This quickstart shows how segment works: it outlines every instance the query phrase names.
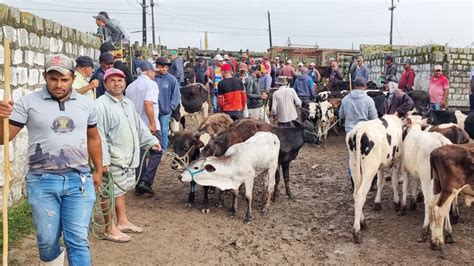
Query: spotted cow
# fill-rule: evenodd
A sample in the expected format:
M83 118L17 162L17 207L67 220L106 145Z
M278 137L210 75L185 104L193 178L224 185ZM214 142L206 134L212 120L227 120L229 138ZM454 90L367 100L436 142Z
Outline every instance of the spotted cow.
M194 83L180 88L181 99L180 103L177 107L172 113L170 123L170 129L172 133L178 132L180 128L180 123L182 126L185 130L185 118L191 116L196 116L200 112L202 113L202 117L205 118L208 116L208 109L209 107L207 102L209 95L207 88L203 85L199 83ZM196 120L201 120L198 116Z

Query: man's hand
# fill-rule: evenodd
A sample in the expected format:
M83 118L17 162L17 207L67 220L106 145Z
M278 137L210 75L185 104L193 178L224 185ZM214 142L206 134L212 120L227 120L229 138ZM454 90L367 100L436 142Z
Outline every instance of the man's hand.
M155 133L157 130L156 124L151 124L149 128L152 134L156 134Z
M3 102L5 101L0 101L0 118L9 118L13 110L13 101L9 101L8 103Z
M440 103L440 107L444 109L446 106L446 100L444 100Z
M151 150L156 151L161 151L162 149L160 144L158 144L160 143L156 144L153 146L152 146Z
M93 174L93 178L94 188L97 190L100 186L102 182L102 171L97 171L96 169Z
M99 80L95 79L91 81L90 81L89 85L91 89L94 89L98 87L99 85Z
M103 166L103 172L105 173L109 173L110 171L110 166L106 165L108 166Z
M264 100L268 99L268 94L266 93L262 93L261 95L261 99Z
M398 117L400 117L399 113L396 111L395 111L394 115Z

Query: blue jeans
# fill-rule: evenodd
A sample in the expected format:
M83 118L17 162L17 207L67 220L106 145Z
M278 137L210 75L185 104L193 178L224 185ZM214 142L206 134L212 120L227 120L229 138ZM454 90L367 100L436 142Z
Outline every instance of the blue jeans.
M159 120L161 128L162 137L161 141L160 145L161 144L163 150L167 150L166 149L169 143L168 134L169 136L169 126L171 117L171 113L170 113L166 115L159 114Z
M212 93L211 96L211 100L214 113L218 113L219 111L218 98L216 93Z
M88 231L92 213L93 206L96 197L94 189L92 177L90 173L83 173L86 177L84 185L82 185L81 176L77 171L64 174L28 174L26 178L27 184L28 201L32 209L35 226L40 258L43 262L48 262L57 258L61 252L59 241L62 234L64 235L64 241L67 251L69 265L90 265L91 263L88 239ZM81 191L82 186L84 189L84 195Z
M430 109L433 110L441 110L441 108L440 103L430 103Z

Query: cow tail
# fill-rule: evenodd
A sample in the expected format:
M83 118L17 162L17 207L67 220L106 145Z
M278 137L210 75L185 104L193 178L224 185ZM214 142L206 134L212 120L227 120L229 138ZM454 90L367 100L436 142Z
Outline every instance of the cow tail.
M362 161L361 152L361 135L363 134L357 134L356 136L355 147L353 157L354 157L353 164L353 172L351 173L353 178L354 184L354 193L356 193L360 187L361 186L362 178L362 172L361 159Z
M431 173L431 177L433 190L433 194L435 195L440 193L441 191L441 184L439 176L437 169L437 164L436 159L437 157L435 152L432 152L430 157Z

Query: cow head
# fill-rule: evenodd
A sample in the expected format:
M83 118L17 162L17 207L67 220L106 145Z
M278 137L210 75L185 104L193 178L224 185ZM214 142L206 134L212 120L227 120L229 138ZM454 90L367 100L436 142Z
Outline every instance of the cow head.
M172 148L174 152L177 156L174 157L170 167L175 170L182 170L185 164L188 164L199 156L200 148L204 146L203 142L200 139L200 135L194 135L189 132L176 132L174 138L173 136Z
M201 152L200 157L219 156L223 155L227 150L228 146L228 136L225 134L220 134L222 135L218 135L213 138L209 140L208 144L203 148Z
M320 116L320 110L318 108L318 104L313 102L310 102L308 105L308 109L309 113L308 115L310 120L312 121L316 121Z
M202 158L195 161L180 175L180 180L183 182L189 182L193 181L202 186L213 186L218 188L222 190L234 189L235 187L232 177L234 172L230 166L225 163L226 158L212 157L208 157L206 158Z

